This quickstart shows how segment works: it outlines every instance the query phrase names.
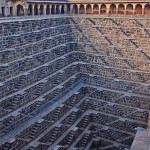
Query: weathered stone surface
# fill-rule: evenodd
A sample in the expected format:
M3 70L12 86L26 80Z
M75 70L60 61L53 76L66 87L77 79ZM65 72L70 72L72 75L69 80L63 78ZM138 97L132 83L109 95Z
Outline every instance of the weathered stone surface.
M1 137L0 144L0 149L26 149L30 150L63 149L91 149L102 148L106 150L130 149L134 139L133 149L137 150L145 146L146 150L149 145L149 136L146 131L138 131L136 135L137 128L147 129L149 112L150 107L149 103L150 99L149 82L150 78L149 55L149 28L150 20L145 18L141 19L113 18L103 17L105 18L91 17L55 17L57 18L21 19L0 23L1 34L0 41L1 45L0 50L0 134Z

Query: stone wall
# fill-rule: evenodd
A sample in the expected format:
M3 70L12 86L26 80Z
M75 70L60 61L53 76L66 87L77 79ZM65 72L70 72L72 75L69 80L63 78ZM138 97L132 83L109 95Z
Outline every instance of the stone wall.
M94 135L92 129L87 129L84 120L86 110L88 117L85 121L89 127L91 122L98 123L104 123L112 128L109 133L100 135L102 137L119 143L119 146L124 146L128 149L131 145L135 134L135 127L139 126L146 128L147 124L149 105L148 103L150 94L149 89L150 72L149 61L149 43L150 36L149 29L150 19L111 18L83 17L60 17L56 18L50 18L44 19L40 18L6 22L0 22L0 83L0 136L4 138L0 142L1 147L6 147L10 144L4 143L10 140L9 136L7 137L12 130L19 132L12 135L15 141L11 142L11 148L22 149L22 147L28 147L41 133L45 134L35 142L33 147L37 150L43 147L54 147L57 145L65 145L66 140L60 136L65 133L78 120L78 129L74 131L75 140L79 135L81 130L88 130L87 136L83 136L86 140L86 144L82 143L82 138L76 143L76 147L86 147ZM62 100L71 90L73 96L74 89L80 83L85 85L77 93L76 98L67 98L62 105ZM57 123L58 127L54 127L52 131L44 131L60 119L62 123ZM43 112L45 113L38 118L45 119L35 124L34 116L37 116ZM53 139L53 130L58 132L58 135L54 135L54 140L52 140L50 146L48 139ZM90 94L91 99L95 99L87 102L83 97L88 96L86 95ZM54 105L60 98L61 105L55 109ZM97 115L95 111L100 112L101 118L97 120ZM96 99L104 99L100 104ZM29 131L38 130L32 135ZM107 105L101 109L98 108L107 103ZM92 109L92 114L88 113L88 109ZM120 137L126 140L116 140ZM110 112L116 117L109 116ZM125 125L123 117L127 120ZM50 108L48 113L45 108ZM84 116L80 121L79 118L83 115ZM115 131L119 127L120 132ZM71 142L68 145L74 147ZM65 114L65 118L60 118ZM53 145L57 139L57 144ZM17 148L15 143L19 143ZM110 120L111 124L107 124ZM26 126L22 125L26 122ZM40 143L38 147L37 143Z

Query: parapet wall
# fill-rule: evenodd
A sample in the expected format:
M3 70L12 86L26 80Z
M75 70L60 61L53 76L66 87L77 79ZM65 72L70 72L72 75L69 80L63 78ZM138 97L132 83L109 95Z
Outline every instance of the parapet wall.
M106 15L104 16L113 15L117 15L122 16L128 15L149 16L150 14L150 5L147 0L143 1L96 1L68 1L44 1L46 0L40 1L35 1L37 0L21 2L23 1L11 1L11 0L4 4L6 5L0 3L0 8L1 6L0 12L0 16L3 17L21 16L40 15L44 15L63 14L85 14Z

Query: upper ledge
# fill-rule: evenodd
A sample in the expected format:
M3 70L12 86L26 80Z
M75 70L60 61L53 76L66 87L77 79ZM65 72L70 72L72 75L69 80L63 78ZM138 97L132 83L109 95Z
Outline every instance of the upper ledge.
M75 17L80 18L112 18L116 19L114 18L123 19L139 19L143 20L144 19L148 19L149 21L150 17L150 16L145 17L147 16L120 16L122 17L118 16L114 16L98 15L91 15L93 16L89 15L67 15L69 14L63 15L65 14L61 15L60 14L58 15L45 15L41 16L43 15L39 16L28 16L16 17L12 17L0 18L0 23L11 22L21 21L34 20L39 20L53 18L75 18L73 17L77 18Z
M144 3L145 2L150 4L150 0L21 0L18 1L26 2L36 2L41 3L39 2L54 3ZM8 0L9 1L17 1L19 0Z

